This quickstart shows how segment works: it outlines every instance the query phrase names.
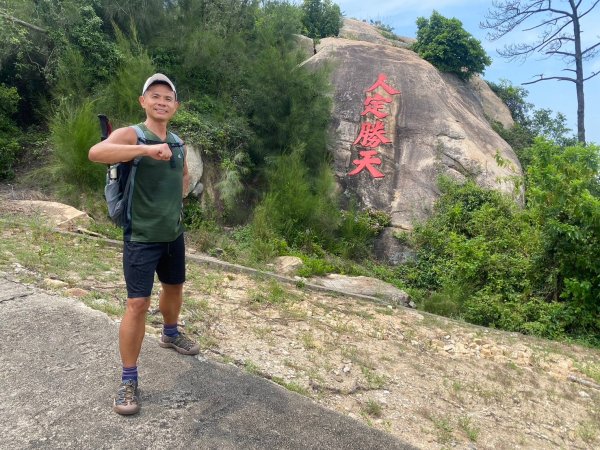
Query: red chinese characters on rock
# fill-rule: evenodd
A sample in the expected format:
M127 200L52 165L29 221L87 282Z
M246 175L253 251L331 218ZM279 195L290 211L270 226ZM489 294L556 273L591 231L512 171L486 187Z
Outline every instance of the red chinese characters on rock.
M367 169L373 178L381 178L385 176L372 165L381 165L381 159L372 157L377 154L377 151L372 150L370 151L360 151L359 154L364 159L356 159L352 161L357 167L347 175L355 175L361 172L362 170Z
M369 148L376 148L383 144L391 143L391 140L386 138L385 133L384 122L380 121L376 121L375 124L367 122L363 123L358 138L354 141L354 145L360 142L361 146Z
M393 102L392 98L375 93L367 96L364 102L365 107L360 116L371 115L375 117L375 123L366 122L361 125L361 129L359 135L353 144L370 149L374 149L382 145L391 143L391 140L387 138L385 128L385 123L381 120L389 115L384 109L386 105ZM359 151L360 158L352 161L357 167L347 175L356 175L366 169L373 178L383 178L385 175L378 170L372 165L381 165L381 159L374 157L378 152L374 150ZM400 91L393 88L386 83L387 78L385 74L379 74L378 79L365 93L369 93L380 87L390 96L400 94Z

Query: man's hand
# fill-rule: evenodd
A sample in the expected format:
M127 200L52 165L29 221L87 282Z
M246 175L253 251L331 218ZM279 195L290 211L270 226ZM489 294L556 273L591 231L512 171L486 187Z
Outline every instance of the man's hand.
M157 160L169 160L172 155L171 149L167 143L161 143L163 144L149 145L145 146L145 152L146 156L150 157Z

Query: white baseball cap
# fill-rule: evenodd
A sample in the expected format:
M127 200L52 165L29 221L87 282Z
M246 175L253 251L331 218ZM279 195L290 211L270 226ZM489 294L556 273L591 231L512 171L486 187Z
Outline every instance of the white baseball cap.
M159 83L164 83L168 85L172 89L175 94L175 98L177 96L175 87L171 80L165 75L160 73L156 73L147 79L143 87L142 95L144 95L147 90L152 84Z

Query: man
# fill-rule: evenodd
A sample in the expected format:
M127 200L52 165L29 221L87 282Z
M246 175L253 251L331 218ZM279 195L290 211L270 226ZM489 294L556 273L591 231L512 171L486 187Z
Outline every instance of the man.
M129 213L124 226L123 267L128 296L124 315L119 328L119 348L123 366L122 381L113 405L115 412L126 415L138 413L140 407L137 362L145 332L145 319L149 306L155 271L161 284L159 308L163 316L164 324L159 346L171 348L185 355L196 355L199 351L199 346L178 330L177 325L182 302L183 284L185 280L185 253L182 218L182 198L189 180L185 153L177 138L167 130L168 123L177 110L179 105L174 84L164 74L155 74L146 80L139 101L146 114L146 120L135 128L126 127L115 130L107 139L93 146L88 153L91 161L108 164L131 161L140 156ZM143 140L137 136L143 131Z

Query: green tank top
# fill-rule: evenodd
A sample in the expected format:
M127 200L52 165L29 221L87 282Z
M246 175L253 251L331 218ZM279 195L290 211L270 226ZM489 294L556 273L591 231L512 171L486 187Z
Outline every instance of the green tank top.
M140 159L134 179L134 185L131 203L131 221L124 227L124 240L136 242L171 242L178 238L184 230L183 223L182 195L183 187L183 173L185 158L184 148L172 133L167 133L167 140L163 141L151 131L143 123L138 125L143 131L148 144L167 142L171 149L173 156L170 161L159 161L146 156Z

